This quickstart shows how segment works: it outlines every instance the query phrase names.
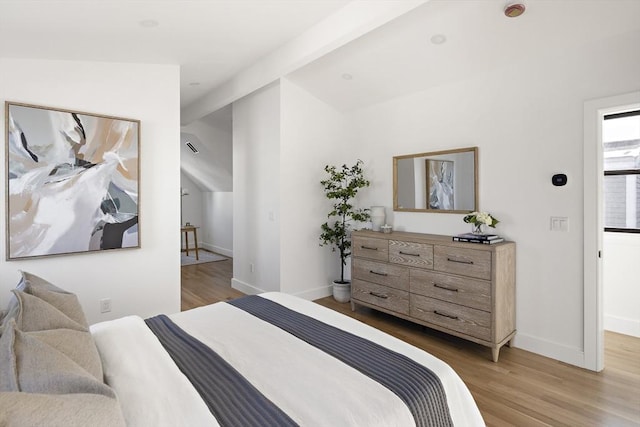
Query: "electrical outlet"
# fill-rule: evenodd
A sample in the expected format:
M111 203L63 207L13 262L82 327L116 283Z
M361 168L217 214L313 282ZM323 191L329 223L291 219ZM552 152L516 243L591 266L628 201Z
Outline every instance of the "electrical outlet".
M100 309L101 313L106 313L111 311L112 307L112 302L110 298L108 298L100 300Z
M252 274L255 270L254 264L252 263L249 264L250 270L250 271Z

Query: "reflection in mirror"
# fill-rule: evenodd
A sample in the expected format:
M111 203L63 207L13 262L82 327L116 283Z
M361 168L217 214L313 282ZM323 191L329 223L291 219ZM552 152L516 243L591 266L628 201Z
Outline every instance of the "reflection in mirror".
M477 164L477 147L466 148L435 152L399 156L393 157L394 187L394 211L421 211L428 212L465 213L477 210L478 203Z

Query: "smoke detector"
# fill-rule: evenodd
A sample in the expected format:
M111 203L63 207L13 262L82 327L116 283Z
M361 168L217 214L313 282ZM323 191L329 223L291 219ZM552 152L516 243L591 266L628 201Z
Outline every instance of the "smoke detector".
M505 16L512 18L518 17L524 13L526 8L524 4L524 3L513 2L509 2L505 5L504 12Z

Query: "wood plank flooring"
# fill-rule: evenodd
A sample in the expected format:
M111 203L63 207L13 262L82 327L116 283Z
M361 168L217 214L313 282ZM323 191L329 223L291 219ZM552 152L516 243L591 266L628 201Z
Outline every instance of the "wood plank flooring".
M184 266L181 267L181 310L185 310L217 302L236 298L245 294L230 287L231 283L233 263L232 259L207 263Z
M349 303L341 304L328 297L315 302L375 327L424 350L443 360L453 367L470 389L488 426L640 426L640 339L609 332L605 334L605 371L596 373L515 348L502 347L500 354L500 362L492 363L490 349L366 308L359 308L352 313ZM182 267L182 310L220 301L232 299L244 294L231 288L232 260Z

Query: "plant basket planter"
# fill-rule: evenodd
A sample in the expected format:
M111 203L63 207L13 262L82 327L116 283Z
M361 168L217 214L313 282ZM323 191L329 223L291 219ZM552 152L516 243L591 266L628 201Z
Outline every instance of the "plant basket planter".
M342 282L338 280L333 280L333 296L336 301L342 303L350 302L351 285L350 281Z

